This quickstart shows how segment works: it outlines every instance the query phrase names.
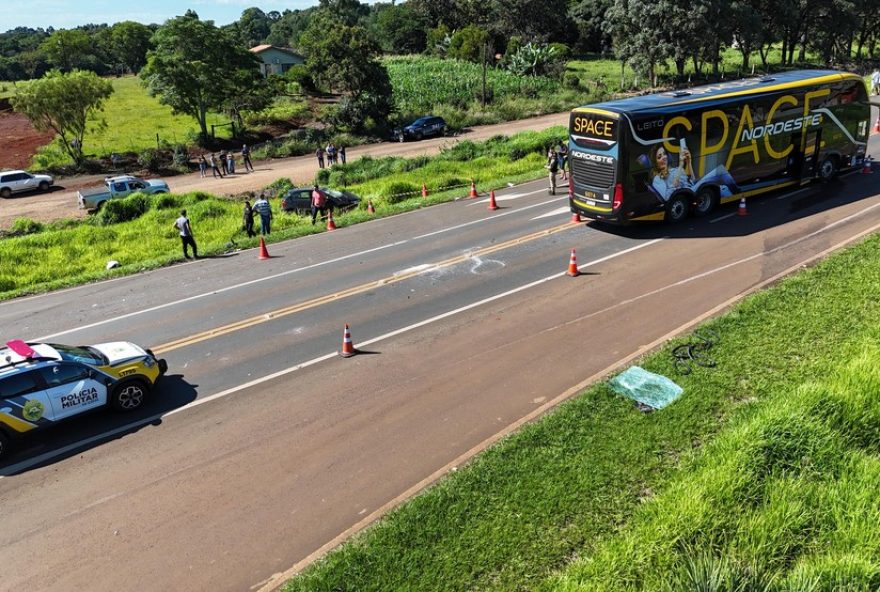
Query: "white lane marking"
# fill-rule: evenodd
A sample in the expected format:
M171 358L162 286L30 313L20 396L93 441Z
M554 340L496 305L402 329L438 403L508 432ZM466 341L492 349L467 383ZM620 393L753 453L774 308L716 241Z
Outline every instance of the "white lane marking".
M515 210L511 210L498 214L497 213L485 218L475 220L439 230L413 237L414 240L430 237L459 229L499 218L517 213L525 210L543 206L553 202L559 198L555 198L546 201L522 207Z
M177 414L187 410L236 393L339 356L336 352L332 352L208 396L198 399L178 408L142 419L119 427L3 468L4 473L14 474L81 448ZM563 271L455 309L367 340L358 342L361 347L374 344L473 309L564 276L568 271ZM590 267L652 245L665 239L652 240L583 264L578 269ZM1 480L8 475L0 475Z
M791 197L808 191L808 188L804 188L788 193L779 196L774 199L776 200L781 200L786 199Z
M564 213L568 214L572 213L569 206L565 206L554 210L540 215L531 219L532 220L536 220L544 218L553 217L557 217Z
M555 200L549 200L470 222L406 239L321 262L236 284L208 292L173 301L88 324L32 339L34 341L45 341L79 331L93 328L148 313L230 291L315 268L332 264L378 251L403 245L413 241L476 224L483 223L504 216L514 214L523 210L543 206Z
M537 194L542 193L547 190L543 189L537 190L525 193L516 193L496 195L496 202L510 201ZM468 206L468 207L476 205L486 205L489 201L489 197L472 201Z

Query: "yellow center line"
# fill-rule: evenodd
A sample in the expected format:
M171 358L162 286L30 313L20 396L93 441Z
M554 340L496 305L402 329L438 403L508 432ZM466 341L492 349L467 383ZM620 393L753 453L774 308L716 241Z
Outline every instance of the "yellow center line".
M577 226L567 223L460 255L418 269L372 281L337 292L247 318L162 344L151 349L157 355L261 324L276 319L310 309L328 303L372 290L377 287L390 285L419 275L427 271L451 266L475 257L484 256L508 248L529 242Z

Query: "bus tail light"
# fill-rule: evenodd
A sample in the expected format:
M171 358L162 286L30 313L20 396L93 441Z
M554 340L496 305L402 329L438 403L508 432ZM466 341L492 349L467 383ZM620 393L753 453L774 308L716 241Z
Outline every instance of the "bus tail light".
M623 188L621 183L617 183L614 188L614 192L612 204L612 209L616 210L619 208L623 200Z

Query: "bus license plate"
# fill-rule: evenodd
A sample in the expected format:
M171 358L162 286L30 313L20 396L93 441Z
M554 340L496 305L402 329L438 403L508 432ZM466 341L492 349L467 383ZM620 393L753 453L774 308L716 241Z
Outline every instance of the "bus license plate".
M595 200L590 199L589 198L586 202L588 206L595 206L596 204Z

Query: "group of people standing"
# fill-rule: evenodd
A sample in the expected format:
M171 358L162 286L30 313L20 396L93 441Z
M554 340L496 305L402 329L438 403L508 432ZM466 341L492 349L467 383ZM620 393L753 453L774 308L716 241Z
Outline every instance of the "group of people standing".
M547 161L545 165L549 172L549 186L548 191L551 195L555 195L557 184L557 175L561 170L562 176L562 180L566 180L568 177L566 169L568 165L568 151L564 142L561 142L555 147L551 145L548 149L547 156Z
M227 152L225 149L220 151L219 156L214 153L209 153L207 157L200 155L198 160L200 177L205 178L209 167L214 178L222 178L226 175L235 174L236 161L233 151ZM254 170L250 157L250 150L246 144L243 144L241 151L242 162L245 168L245 172Z
M271 228L271 223L273 216L271 206L268 200L265 196L261 195L252 206L249 200L245 200L243 212L243 227L248 237L253 237L257 235L254 229L254 220L257 215L260 219L260 235L266 235L270 234Z
M346 150L344 145L337 148L333 142L329 142L325 149L319 146L316 150L315 153L319 168L325 168L325 157L326 159L327 166L333 166L341 161L341 164L346 164Z

